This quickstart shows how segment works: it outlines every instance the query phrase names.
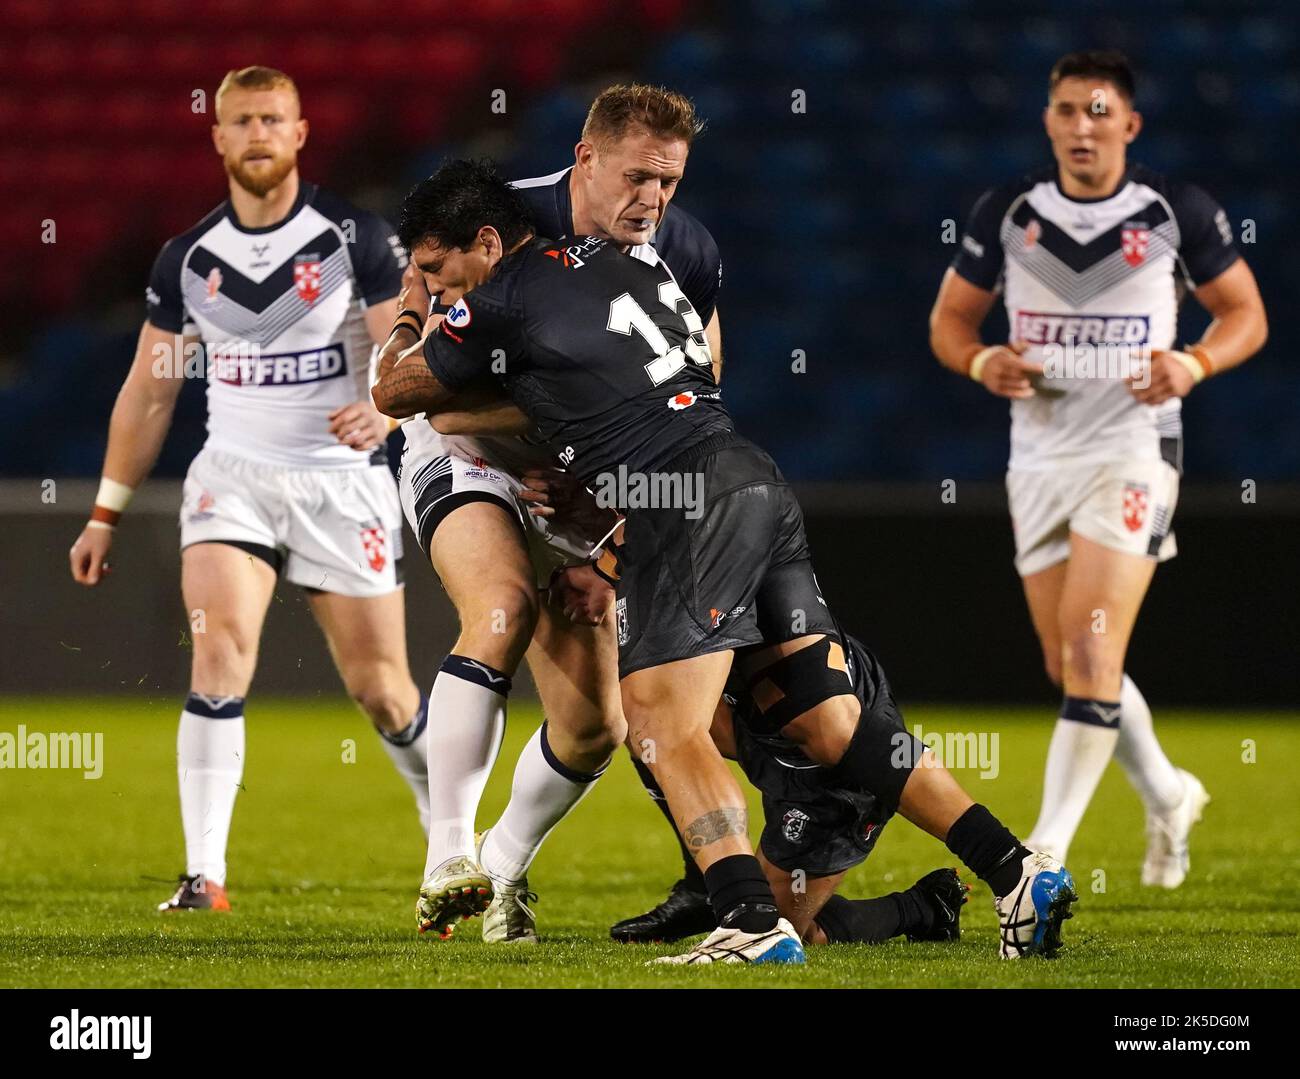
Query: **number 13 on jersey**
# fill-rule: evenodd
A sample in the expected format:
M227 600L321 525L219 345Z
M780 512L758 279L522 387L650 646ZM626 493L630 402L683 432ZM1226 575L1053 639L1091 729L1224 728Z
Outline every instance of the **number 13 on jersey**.
M682 318L688 335L685 346L670 346L663 333L650 316L628 292L611 301L607 329L626 336L635 331L647 342L656 358L644 366L653 386L659 386L685 367L687 358L701 367L712 368L712 359L701 319L674 280L659 284L658 295L660 302Z

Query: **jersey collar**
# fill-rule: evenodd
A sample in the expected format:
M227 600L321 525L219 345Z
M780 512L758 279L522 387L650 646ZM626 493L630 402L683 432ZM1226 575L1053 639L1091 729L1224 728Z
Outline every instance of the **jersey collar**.
M1133 165L1128 164L1115 189L1108 195L1090 198L1079 198L1070 196L1061 188L1059 166L1054 171L1052 177L1052 184L1060 198L1070 203L1081 204L1093 204L1108 201L1120 195L1132 180Z
M232 226L240 233L251 235L265 234L279 229L299 213L302 208L313 199L317 186L300 180L298 194L288 213L279 221L263 227L245 227L240 223L228 198L223 207L224 215Z

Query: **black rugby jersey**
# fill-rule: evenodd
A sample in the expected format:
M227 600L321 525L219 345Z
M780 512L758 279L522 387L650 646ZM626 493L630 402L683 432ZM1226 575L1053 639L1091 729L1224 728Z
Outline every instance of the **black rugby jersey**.
M664 264L626 257L605 240L586 236L558 243L536 238L502 260L493 279L464 296L425 342L424 355L430 370L447 389L458 391L482 375L500 375L509 393L559 455L560 459L585 485L622 467L648 475L709 435L732 430L731 419L721 404L700 317Z

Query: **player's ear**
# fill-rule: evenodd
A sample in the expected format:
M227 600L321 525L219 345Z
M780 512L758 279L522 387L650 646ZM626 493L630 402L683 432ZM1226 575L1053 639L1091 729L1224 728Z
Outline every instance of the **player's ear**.
M296 149L301 150L304 145L308 135L309 127L308 121L304 118L300 118L295 124L296 140Z
M595 147L584 139L579 141L575 147L575 164L589 180L591 176L597 159Z
M485 225L479 231L477 238L483 246L490 265L494 265L504 254L504 246L500 234L493 226Z
M1130 111L1128 122L1125 133L1125 140L1126 144L1130 144L1136 139L1142 128L1143 124L1143 116L1135 109Z

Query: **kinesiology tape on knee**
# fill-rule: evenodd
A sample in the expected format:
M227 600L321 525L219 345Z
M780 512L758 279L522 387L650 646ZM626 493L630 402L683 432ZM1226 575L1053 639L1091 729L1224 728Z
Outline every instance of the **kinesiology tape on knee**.
M889 813L896 812L904 788L914 768L919 767L925 746L909 732L890 723L879 722L868 712L864 711L841 760L829 770L832 783L849 787L859 787L875 795Z
M749 692L759 712L761 733L774 733L831 697L852 694L854 688L848 676L842 645L828 637L823 637L820 641L779 659L753 676L749 683Z

